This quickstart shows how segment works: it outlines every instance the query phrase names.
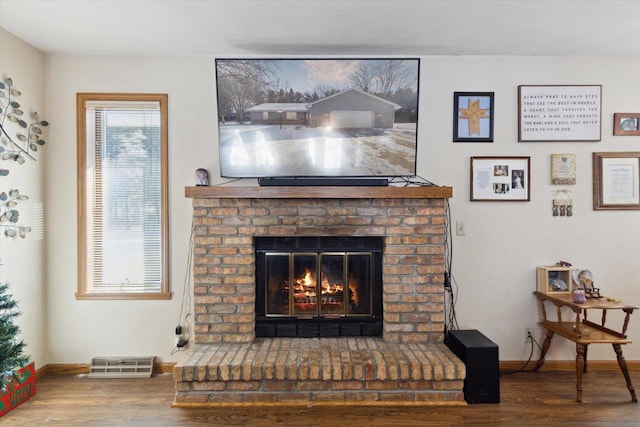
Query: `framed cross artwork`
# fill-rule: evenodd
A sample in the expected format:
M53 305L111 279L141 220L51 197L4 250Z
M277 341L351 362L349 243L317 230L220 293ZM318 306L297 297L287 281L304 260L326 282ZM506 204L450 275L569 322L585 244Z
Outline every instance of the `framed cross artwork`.
M493 142L493 138L494 92L454 92L453 131L453 142Z

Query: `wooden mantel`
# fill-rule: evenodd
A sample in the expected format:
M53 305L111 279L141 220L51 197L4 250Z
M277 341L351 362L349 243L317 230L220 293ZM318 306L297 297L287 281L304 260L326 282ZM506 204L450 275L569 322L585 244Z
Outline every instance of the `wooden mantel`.
M361 186L267 186L187 186L185 190L185 197L194 199L207 198L240 198L263 199L387 199L440 199L452 197L453 187L441 187L437 186L429 187Z

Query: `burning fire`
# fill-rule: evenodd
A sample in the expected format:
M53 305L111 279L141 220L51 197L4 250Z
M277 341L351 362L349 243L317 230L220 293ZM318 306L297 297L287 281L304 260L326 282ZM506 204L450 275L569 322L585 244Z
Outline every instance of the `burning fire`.
M345 308L345 304L352 306L357 306L359 301L358 292L358 281L354 279L350 279L347 288L340 282L334 282L325 274L321 274L320 287L320 297L319 302L317 297L318 287L316 281L315 276L310 269L306 269L304 275L294 281L293 290L293 297L295 302L296 310L303 312L315 312L318 308L318 302L321 306L321 314L333 313L338 314L343 313Z
M316 287L315 280L312 275L310 270L307 269L303 278L296 280L294 286L294 296L296 300L302 299L310 302L310 298L315 299L316 293Z
M300 309L307 310L313 310L317 302L317 284L314 276L311 270L307 269L301 278L295 280L293 291L296 304ZM321 302L323 306L332 305L340 306L345 303L344 296L345 286L341 283L332 283L327 276L323 274L320 282ZM358 287L357 281L350 279L348 288L349 290L349 299L352 304L358 305L358 295L357 291Z
M360 305L359 304L358 283L355 279L351 278L348 283L348 286L351 302L356 306Z

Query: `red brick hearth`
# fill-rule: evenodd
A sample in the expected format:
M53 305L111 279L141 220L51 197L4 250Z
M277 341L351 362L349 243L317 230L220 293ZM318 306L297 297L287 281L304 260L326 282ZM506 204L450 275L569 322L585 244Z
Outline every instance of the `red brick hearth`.
M445 199L452 195L448 187L285 187L187 187L186 196L193 198L194 240L194 346L174 370L176 385L175 405L245 402L397 401L462 403L464 398L462 390L466 367L444 346L444 273ZM383 273L383 335L379 338L352 337L326 338L255 338L255 293L254 240L255 236L384 236Z

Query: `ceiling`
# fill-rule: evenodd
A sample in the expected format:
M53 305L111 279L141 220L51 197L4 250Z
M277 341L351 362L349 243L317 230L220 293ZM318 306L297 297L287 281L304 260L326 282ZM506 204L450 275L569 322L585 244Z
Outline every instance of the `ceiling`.
M623 56L640 57L640 0L233 0L0 0L0 26L44 52L53 54L214 55L499 55Z

